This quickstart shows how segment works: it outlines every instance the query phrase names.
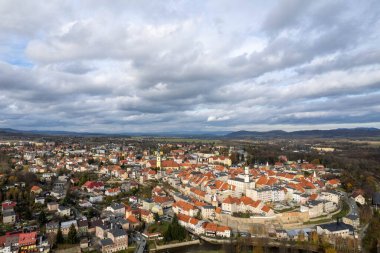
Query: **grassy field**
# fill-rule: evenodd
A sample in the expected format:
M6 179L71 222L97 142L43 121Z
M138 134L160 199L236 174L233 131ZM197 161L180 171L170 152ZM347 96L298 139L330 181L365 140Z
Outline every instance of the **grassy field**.
M344 217L349 213L350 209L347 203L345 202L343 202L343 206L341 211L338 213L332 216L334 217L331 218L335 219Z
M169 222L161 222L159 223L155 223L149 226L148 231L148 232L152 233L159 232L163 235L168 228L169 224Z

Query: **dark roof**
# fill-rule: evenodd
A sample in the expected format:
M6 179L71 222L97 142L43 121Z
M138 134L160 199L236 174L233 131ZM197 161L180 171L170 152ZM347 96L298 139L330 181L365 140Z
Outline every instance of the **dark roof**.
M334 222L332 223L319 225L317 225L323 229L327 230L331 232L339 231L348 229L348 230L352 232L354 230L352 226L341 222Z
M113 241L109 238L108 238L101 240L100 243L102 247L108 246L113 244Z
M111 208L115 210L119 209L124 208L124 205L119 203L112 203L111 206Z
M93 228L97 226L103 225L103 221L99 218L100 219L91 220L89 223L89 227Z
M15 211L12 209L8 209L3 211L3 216L5 217L12 216L16 215Z
M345 217L349 219L351 220L355 220L360 218L359 217L358 215L351 214Z
M78 220L78 227L88 227L88 221L86 220Z
M114 237L118 237L127 235L125 231L123 229L115 228L116 229L112 229L109 231Z
M242 178L234 178L229 180L235 181L244 182L244 179Z
M376 205L380 205L380 192L376 192L373 194L372 203L372 204Z
M52 221L46 224L46 228L58 228L59 226L59 222L56 222Z

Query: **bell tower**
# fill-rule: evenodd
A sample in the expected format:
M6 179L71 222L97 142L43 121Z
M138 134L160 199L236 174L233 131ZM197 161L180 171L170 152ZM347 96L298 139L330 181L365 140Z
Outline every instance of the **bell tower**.
M249 183L249 167L247 166L246 165L245 170L244 181L245 183Z
M161 169L161 154L159 148L156 153L156 167Z

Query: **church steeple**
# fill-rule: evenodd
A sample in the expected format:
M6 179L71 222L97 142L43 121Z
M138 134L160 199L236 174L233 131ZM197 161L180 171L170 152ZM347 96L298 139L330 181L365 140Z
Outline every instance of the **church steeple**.
M218 207L218 203L217 198L215 193L212 198L212 204L214 207Z
M161 152L159 146L156 152L156 167L159 168L160 172L160 176L162 176L162 173L161 166L162 168L161 163Z
M159 147L156 153L156 167L161 169L161 153Z
M246 165L245 170L244 181L245 183L249 183L249 167L247 166Z

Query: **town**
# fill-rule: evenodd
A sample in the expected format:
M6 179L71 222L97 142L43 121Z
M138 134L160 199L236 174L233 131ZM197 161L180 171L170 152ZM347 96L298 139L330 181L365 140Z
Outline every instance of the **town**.
M212 243L224 243L242 238L266 239L275 242L323 242L330 247L350 247L359 250L364 228L360 223L359 208L369 204L362 189L354 189L350 192L345 191L340 180L342 170L326 167L314 161L297 160L293 162L280 153L275 163L248 163L249 154L242 145L235 146L211 143L161 142L127 141L88 142L66 139L57 141L4 141L0 143L0 152L10 160L2 160L1 188L2 214L0 252L45 252L73 247L83 251L116 252L142 252L149 249L165 249L165 245L179 244L183 245L197 243L201 240Z

